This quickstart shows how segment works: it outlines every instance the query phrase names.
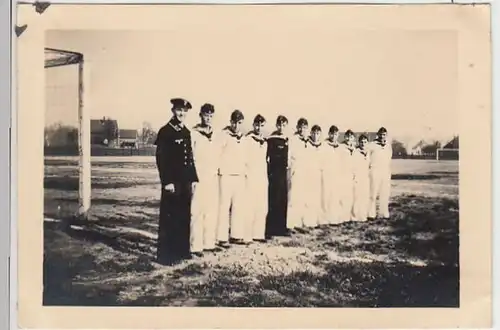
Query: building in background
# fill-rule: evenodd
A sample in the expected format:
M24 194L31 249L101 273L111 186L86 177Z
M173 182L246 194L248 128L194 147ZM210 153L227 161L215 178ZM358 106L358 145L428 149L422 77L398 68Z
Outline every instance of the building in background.
M119 129L118 138L118 143L119 147L124 148L128 147L129 148L138 148L138 146L140 139L139 133L137 130L129 129Z
M459 138L458 136L454 136L448 143L444 144L443 149L459 149Z
M410 155L415 156L421 156L423 153L423 149L427 143L423 140L421 140L413 146L411 147L410 151Z
M91 129L91 144L95 145L116 146L118 145L117 141L118 137L118 121L105 117L101 119L91 119L90 127Z

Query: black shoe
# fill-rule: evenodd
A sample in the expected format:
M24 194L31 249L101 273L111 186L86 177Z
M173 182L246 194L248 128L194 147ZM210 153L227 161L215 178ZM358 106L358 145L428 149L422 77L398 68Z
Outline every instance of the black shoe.
M242 239L231 238L230 241L231 244L240 245L247 245L250 244Z
M295 230L299 233L305 234L309 232L306 228L300 227L296 227Z
M230 248L230 244L228 242L224 241L221 241L217 243L218 246L224 249L226 249Z
M213 252L211 253L219 252L223 250L221 247L214 247L216 248L206 249L203 251L208 252Z
M178 256L162 256L157 258L156 262L161 265L166 266L172 266L177 264L181 262L182 260L182 258Z
M266 243L267 241L267 239L253 239L253 241L260 243Z

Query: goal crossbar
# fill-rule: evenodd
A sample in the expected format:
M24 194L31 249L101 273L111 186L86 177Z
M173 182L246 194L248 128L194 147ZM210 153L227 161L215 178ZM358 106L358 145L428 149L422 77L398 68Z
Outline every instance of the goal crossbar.
M53 67L77 64L83 61L83 54L71 51L64 50L52 48L45 48L45 68L49 68Z
M44 48L45 58L44 68L49 68L73 65L78 65L78 120L79 124L78 131L78 138L79 160L78 164L79 182L79 201L78 216L87 217L90 208L91 194L91 163L90 159L91 155L90 150L90 119L89 110L87 105L88 95L88 65L84 66L84 57L81 53L59 49L51 48Z

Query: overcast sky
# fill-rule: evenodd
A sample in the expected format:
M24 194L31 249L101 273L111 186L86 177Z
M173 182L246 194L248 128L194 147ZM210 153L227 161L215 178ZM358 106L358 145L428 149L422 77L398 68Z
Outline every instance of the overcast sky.
M295 29L279 27L270 31L258 28L241 30L207 28L203 26L185 31L49 31L46 37L46 46L82 52L90 68L88 99L92 118L110 117L118 120L120 128L139 129L144 121L150 122L155 129L161 127L170 117L169 98L179 96L189 99L195 108L189 116L190 124L196 123L199 106L205 102L213 103L216 108L216 125L221 126L227 123L230 111L237 108L243 111L248 124L258 112L265 116L272 127L278 114L285 114L294 125L299 116L308 117L310 124L320 124L325 131L333 123L343 130L350 128L357 131L376 130L383 125L395 136L434 138L445 138L458 132L457 83L457 40L454 32L438 31L365 31L344 30L332 31L317 28L311 20L311 25ZM47 108L46 125L59 121L77 125L77 72L75 66L46 69Z

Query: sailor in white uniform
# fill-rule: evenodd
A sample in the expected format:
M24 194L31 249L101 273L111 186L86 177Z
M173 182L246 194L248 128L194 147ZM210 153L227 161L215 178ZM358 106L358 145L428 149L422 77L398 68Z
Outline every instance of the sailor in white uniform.
M308 140L307 153L307 157L308 165L307 169L308 175L308 184L303 187L304 192L303 197L306 201L306 212L304 220L304 225L307 227L317 227L325 224L322 210L323 190L323 171L325 160L325 153L324 147L321 141L321 127L318 125L313 125L311 129L311 133Z
M244 137L241 131L241 127L244 119L243 112L236 110L232 112L230 119L230 125L224 128L221 134L221 148L219 164L219 178L220 190L218 230L217 236L218 244L225 248L229 246L229 237L231 237L231 243L240 244L247 244L244 242L247 213L245 215L245 191L247 160L245 144L243 142Z
M306 201L305 197L308 193L308 185L309 181L308 172L308 157L307 153L308 141L308 121L304 118L300 118L297 123L295 134L290 138L288 158L289 172L289 191L288 198L287 221L287 227L289 230L300 229L305 226L304 221L306 214Z
M191 212L192 216L190 230L190 244L191 252L200 254L203 250L208 251L216 251L216 235L218 215L218 199L219 193L218 170L218 161L219 147L216 141L216 135L213 130L212 124L212 120L215 110L213 105L207 103L202 106L200 110L200 116L201 122L192 129L193 156L198 175L199 181L193 193Z
M328 137L324 143L325 159L325 163L323 171L323 203L324 221L331 225L339 223L341 214L340 203L341 190L340 183L341 176L340 167L340 151L339 149L340 145L338 141L339 131L338 126L332 125L329 130Z
M356 139L354 134L351 130L347 130L344 135L344 141L339 148L340 167L339 186L339 190L341 194L340 201L341 207L340 218L340 222L350 221L352 217L352 212L354 201L354 176L355 144Z
M377 217L384 218L389 218L389 203L391 184L391 173L392 147L387 138L387 128L382 127L378 130L376 140L370 144L369 152L370 156L370 201L368 218L373 218ZM377 198L379 203L377 210Z
M266 228L266 218L268 210L268 189L267 166L266 158L267 154L267 143L262 131L266 121L262 115L258 114L254 119L253 124L253 130L247 133L245 137L245 147L247 159L246 193L245 201L247 204L247 209L246 216L248 219L245 235L245 241L250 241L252 240L262 242L266 240L265 236Z
M370 194L369 166L370 162L368 151L367 149L368 139L366 135L362 134L358 140L358 145L354 154L354 199L352 217L352 221L367 221Z

